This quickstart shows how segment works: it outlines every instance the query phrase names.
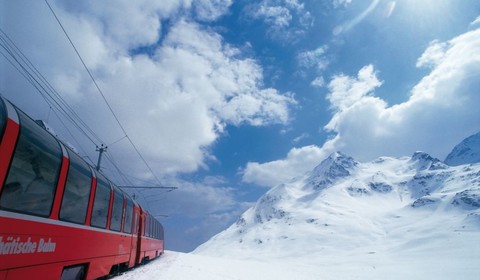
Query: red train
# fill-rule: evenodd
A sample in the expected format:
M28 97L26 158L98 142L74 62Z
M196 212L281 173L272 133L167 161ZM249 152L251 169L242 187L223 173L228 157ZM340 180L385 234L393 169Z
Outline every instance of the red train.
M162 225L142 207L100 173L96 171L79 156L8 101L0 97L0 270L0 280L23 279L96 279L137 265L160 256L164 251L164 237Z

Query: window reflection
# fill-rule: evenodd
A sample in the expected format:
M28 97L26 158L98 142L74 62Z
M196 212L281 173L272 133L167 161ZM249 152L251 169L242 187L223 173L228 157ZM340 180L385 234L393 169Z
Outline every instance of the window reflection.
M0 199L0 208L8 210L32 214L42 216L47 216L50 214L61 164L62 152L59 144L53 136L30 119L20 111L18 111L21 125L20 135L14 155Z

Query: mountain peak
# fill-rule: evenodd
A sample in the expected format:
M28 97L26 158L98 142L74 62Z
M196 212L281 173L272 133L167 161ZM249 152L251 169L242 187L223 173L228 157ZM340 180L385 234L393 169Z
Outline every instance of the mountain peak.
M308 180L307 186L311 187L315 190L319 190L331 185L340 178L346 177L350 175L352 170L359 164L353 158L344 154L340 152L334 152L326 159L321 162L311 173Z
M433 157L427 153L420 151L416 151L411 158L410 162L413 163L417 171L426 170L430 170L445 169L447 166L438 159Z
M455 166L472 163L480 162L480 132L468 137L458 144L454 148L446 158L445 163L451 166Z

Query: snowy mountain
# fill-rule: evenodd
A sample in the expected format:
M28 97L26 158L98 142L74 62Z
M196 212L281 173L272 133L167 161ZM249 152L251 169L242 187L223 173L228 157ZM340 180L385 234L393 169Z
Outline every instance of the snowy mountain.
M360 163L341 153L334 153L309 173L273 188L260 198L256 205L249 209L230 227L196 249L194 254L218 257L233 257L241 259L296 259L306 263L355 261L373 259L378 261L391 260L395 262L416 262L419 269L432 263L445 262L462 270L465 276L470 275L467 268L469 264L477 266L480 258L480 163L451 167L423 152L416 152L413 156L400 158L382 157L367 163Z
M388 279L392 280L417 279L477 279L480 274L480 176L480 163L449 166L424 152L415 152L412 157L395 158L383 157L369 163L361 163L342 153L335 153L307 174L273 188L264 195L231 226L188 254L166 251L165 255L151 263L119 277L119 280L165 279L178 280L188 279L209 280L248 280L252 279L275 280L300 279L305 280L328 279Z
M445 163L449 165L454 166L471 163L480 162L480 132L465 139L459 144L455 146L451 153L445 158Z

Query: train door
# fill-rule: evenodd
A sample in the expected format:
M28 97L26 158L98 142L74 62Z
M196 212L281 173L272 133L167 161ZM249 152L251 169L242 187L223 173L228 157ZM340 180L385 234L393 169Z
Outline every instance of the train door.
M125 217L124 232L128 234L130 238L130 254L128 267L133 267L135 264L137 245L136 239L138 230L138 205L133 202L128 196L125 203L127 204Z
M143 260L142 251L142 238L145 232L145 228L146 216L142 209L138 209L140 210L139 221L138 231L137 242L137 249L136 260L136 264L141 264L142 260Z
M132 253L135 254L134 261L135 259L135 265L139 264L140 262L140 253L141 245L140 240L142 232L142 222L141 211L139 207L135 207L135 221L136 219L135 228L135 233L133 237L132 241L135 245L132 245Z

